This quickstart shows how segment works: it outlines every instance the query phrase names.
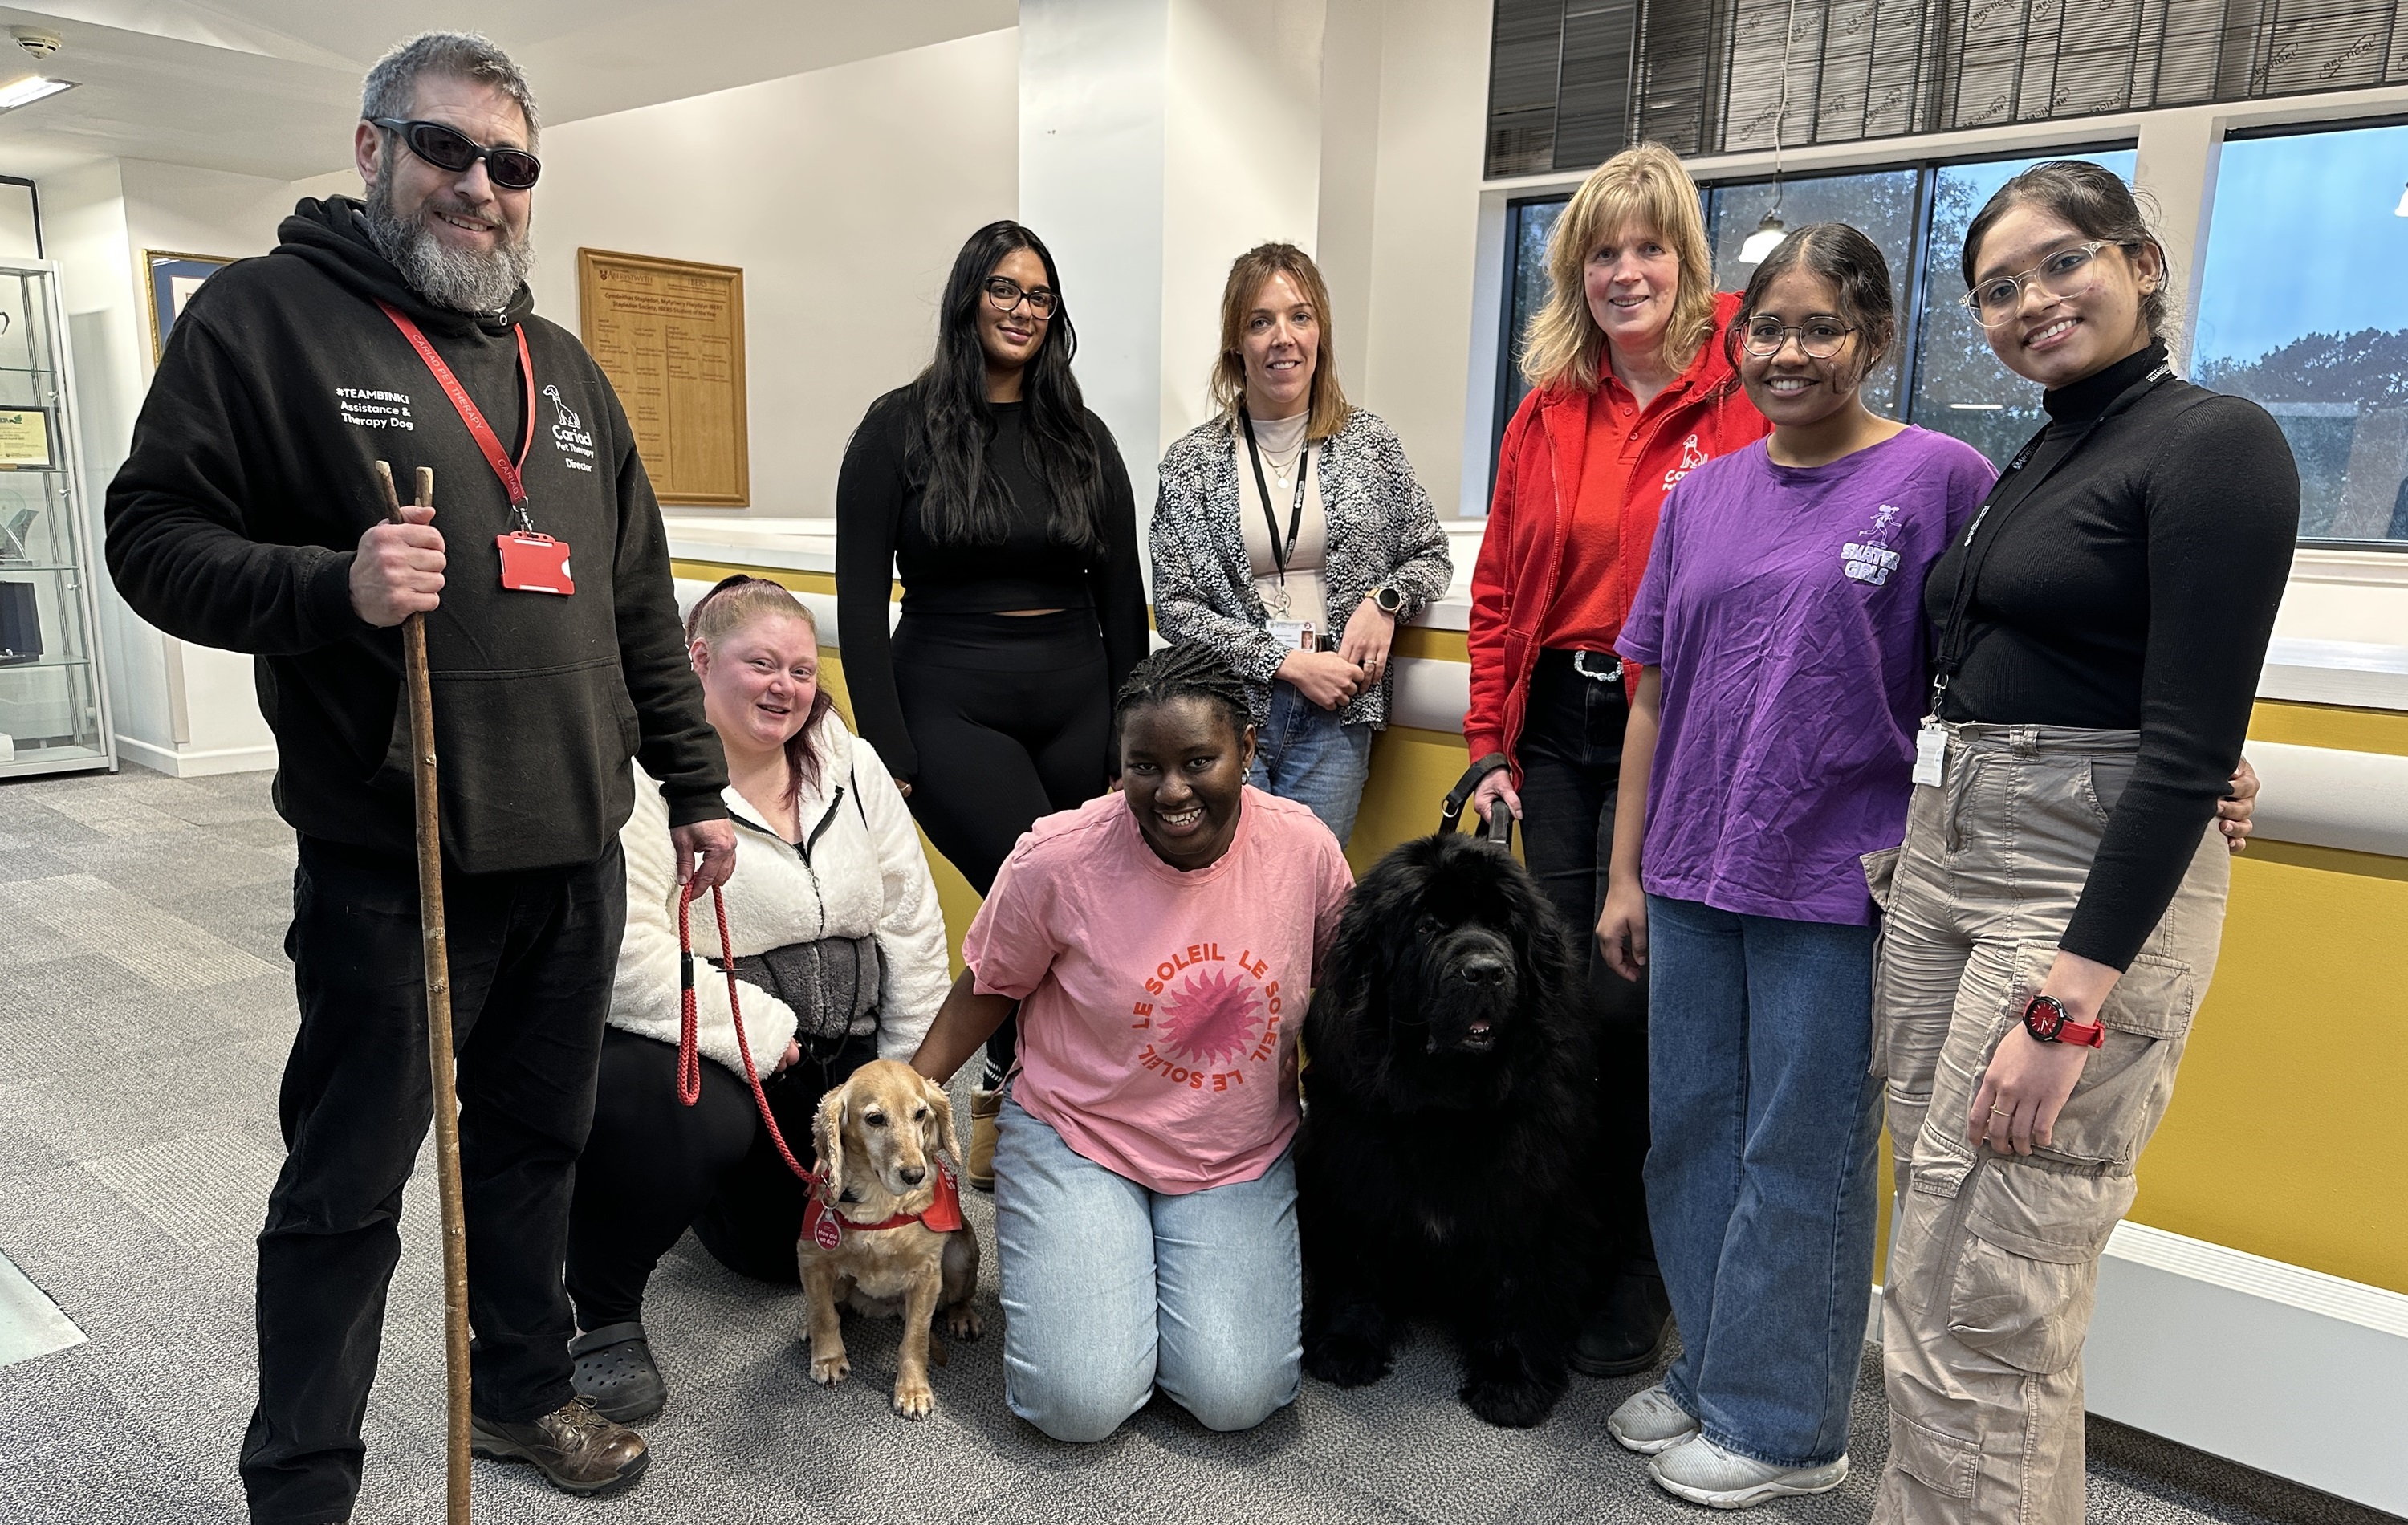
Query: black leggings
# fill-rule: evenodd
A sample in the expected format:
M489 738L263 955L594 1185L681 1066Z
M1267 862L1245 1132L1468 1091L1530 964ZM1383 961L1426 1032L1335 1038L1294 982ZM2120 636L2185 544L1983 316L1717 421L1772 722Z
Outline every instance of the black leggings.
M1017 840L1042 815L1074 808L1104 791L1110 770L1111 709L1105 652L1095 611L1082 608L1043 615L906 613L896 630L892 661L900 706L919 763L909 805L934 845L984 898ZM1009 1018L987 1043L987 1067L996 1074L1010 1069L1016 1024Z
M659 1259L691 1226L706 1248L727 1268L756 1279L791 1285L798 1280L796 1251L807 1190L776 1152L744 1078L712 1060L700 1061L701 1096L691 1109L677 1099L677 1046L611 1028L604 1033L592 1132L578 1164L570 1216L565 1279L582 1329L639 1319L644 1288ZM811 1115L824 1092L876 1056L875 1039L864 1036L828 1046L825 1061L809 1057L763 1082L772 1114L798 1160L810 1165Z
M1603 1141L1598 1185L1615 1250L1626 1271L1643 1272L1654 1265L1641 1174L1649 1144L1646 985L1614 974L1598 948L1594 930L1603 909L1617 808L1623 737L1628 712L1622 682L1591 679L1575 671L1570 652L1543 650L1530 680L1526 722L1515 749L1522 767L1525 860L1574 938L1577 967L1586 970L1586 1005L1598 1051Z

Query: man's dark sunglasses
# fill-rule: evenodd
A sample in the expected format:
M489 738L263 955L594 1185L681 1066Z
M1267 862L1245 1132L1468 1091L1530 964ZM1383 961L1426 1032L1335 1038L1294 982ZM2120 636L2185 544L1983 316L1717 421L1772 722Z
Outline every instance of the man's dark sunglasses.
M541 166L537 155L519 149L482 146L455 129L435 122L381 118L370 119L375 125L395 133L415 155L434 166L450 173L464 173L480 160L485 162L491 180L499 188L514 191L530 190L538 181Z

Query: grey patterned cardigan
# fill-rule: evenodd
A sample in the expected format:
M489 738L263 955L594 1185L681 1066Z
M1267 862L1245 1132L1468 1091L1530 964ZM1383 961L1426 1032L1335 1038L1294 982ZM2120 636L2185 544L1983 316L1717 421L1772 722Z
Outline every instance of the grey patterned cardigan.
M1268 713L1272 677L1286 650L1268 632L1268 612L1254 589L1240 522L1240 498L1232 422L1218 418L1189 431L1168 449L1159 467L1160 492L1150 532L1155 624L1166 640L1197 640L1213 648L1250 683L1257 722ZM1374 586L1390 582L1403 593L1400 626L1447 589L1453 575L1447 538L1394 432L1376 416L1357 408L1314 458L1327 525L1325 567L1332 622L1339 627ZM1340 714L1341 721L1384 727L1394 682L1393 663L1377 684L1358 695Z

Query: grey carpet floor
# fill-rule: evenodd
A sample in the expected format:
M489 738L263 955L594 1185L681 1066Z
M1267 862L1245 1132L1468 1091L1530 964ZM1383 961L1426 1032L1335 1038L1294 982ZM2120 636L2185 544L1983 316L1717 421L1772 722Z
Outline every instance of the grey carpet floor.
M90 1339L0 1371L0 1522L151 1525L240 1518L234 1457L252 1393L251 1240L280 1158L273 1101L294 1016L283 938L294 850L269 807L265 774L182 782L131 769L123 773L0 784L0 1247ZM1547 1425L1524 1433L1484 1427L1455 1402L1453 1360L1433 1338L1416 1342L1383 1384L1346 1393L1309 1381L1297 1405L1247 1435L1213 1435L1159 1400L1110 1442L1080 1448L1050 1443L1003 1407L999 1338L959 1346L936 1376L937 1415L915 1425L889 1414L896 1326L852 1322L853 1380L828 1391L809 1382L797 1296L726 1273L688 1239L660 1268L647 1321L674 1392L668 1412L646 1429L656 1460L640 1487L614 1500L579 1503L552 1493L526 1468L477 1464L478 1519L492 1521L897 1522L1007 1521L1610 1522L1710 1518L1660 1494L1603 1432L1604 1417L1647 1379L1581 1381ZM405 1211L406 1254L391 1292L381 1373L369 1408L364 1521L437 1520L442 1500L440 1318L434 1195L423 1173ZM2385 1518L2096 1419L2091 1424L2091 1518L2121 1525L2370 1524ZM1876 1364L1869 1360L1856 1402L1856 1476L1832 1495L1765 1508L1758 1518L1814 1523L1866 1520L1886 1431ZM971 1218L991 1247L991 1206L972 1193ZM992 1252L981 1298L995 1321Z

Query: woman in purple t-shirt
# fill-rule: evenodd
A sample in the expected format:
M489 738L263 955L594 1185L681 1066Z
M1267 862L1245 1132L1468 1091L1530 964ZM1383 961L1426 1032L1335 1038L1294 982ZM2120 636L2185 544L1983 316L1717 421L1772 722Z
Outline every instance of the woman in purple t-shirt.
M1994 480L1990 464L1969 445L1869 412L1859 388L1896 338L1890 279L1881 252L1856 228L1827 223L1797 231L1758 266L1727 336L1749 398L1774 425L1770 439L1698 468L1667 498L1648 568L1616 648L1643 668L1630 718L1620 788L1647 808L1621 813L1599 941L1619 971L1651 971L1649 1217L1684 1348L1662 1383L1622 1404L1609 1427L1670 1492L1727 1508L1829 1489L1846 1477L1848 1428L1872 1270L1881 1087L1869 1072L1874 910L1859 857L1901 840L1925 681L1924 574Z

